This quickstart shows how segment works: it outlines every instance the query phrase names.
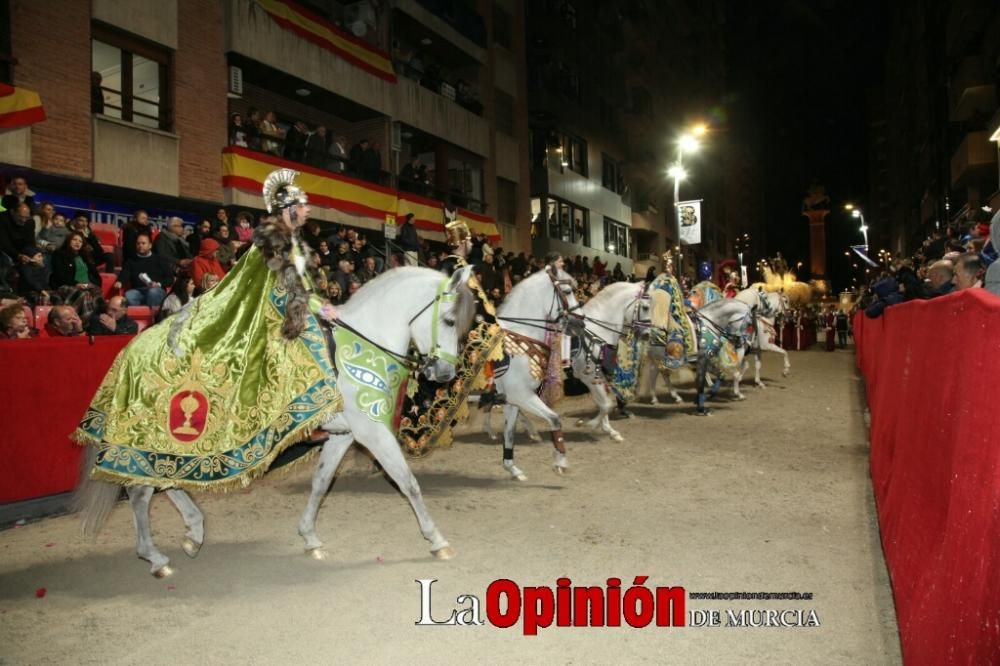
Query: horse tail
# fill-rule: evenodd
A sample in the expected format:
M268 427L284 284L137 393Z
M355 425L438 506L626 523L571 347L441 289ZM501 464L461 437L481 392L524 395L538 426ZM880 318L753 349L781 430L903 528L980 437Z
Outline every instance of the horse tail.
M87 537L93 538L99 533L118 500L121 492L121 486L114 484L95 480L90 477L90 472L94 465L98 448L88 445L80 467L80 480L73 498L73 509L81 513L81 526L83 534Z

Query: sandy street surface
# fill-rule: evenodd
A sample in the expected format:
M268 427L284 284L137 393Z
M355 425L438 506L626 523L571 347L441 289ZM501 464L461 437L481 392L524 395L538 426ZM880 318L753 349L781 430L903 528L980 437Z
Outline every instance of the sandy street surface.
M901 660L891 593L879 543L869 475L860 380L855 376L852 353L793 352L792 375L780 378L780 358L765 356L766 390L745 386L746 402L732 402L727 388L709 418L691 416L691 405L635 405L636 419L614 422L627 439L621 444L577 428L575 416L590 411L588 397L569 398L562 406L572 473L560 478L550 470L550 443L531 443L520 433L517 462L529 477L523 484L507 479L500 467L500 447L471 427L463 427L455 448L412 463L432 515L458 554L451 562L432 559L407 503L383 477L369 474L350 452L319 515L319 531L332 557L325 562L307 559L295 529L308 492L311 467L261 481L244 493L195 496L206 516L207 538L199 558L190 561L180 548L183 531L180 517L164 496L153 498L154 537L177 571L171 579L156 580L135 556L131 512L121 503L95 543L82 540L75 516L52 518L0 533L0 664L592 664L659 663L698 664L895 664ZM433 616L447 619L458 595L471 593L484 602L490 581L507 577L523 586L552 585L562 575L579 585L597 585L616 575L629 587L635 575L649 575L648 586L683 586L690 592L812 592L813 601L686 601L689 610L724 609L815 609L821 627L548 628L524 637L520 627L414 626L421 610L417 578L435 578Z

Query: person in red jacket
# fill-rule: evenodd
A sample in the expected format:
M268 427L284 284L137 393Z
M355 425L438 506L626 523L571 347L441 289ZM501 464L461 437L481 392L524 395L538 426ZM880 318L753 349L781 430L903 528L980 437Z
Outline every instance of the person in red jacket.
M208 238L201 241L199 249L199 255L193 261L191 267L191 273L193 281L199 285L204 275L209 273L215 275L221 280L225 275L225 271L217 258L217 252L219 248L219 242L213 239Z

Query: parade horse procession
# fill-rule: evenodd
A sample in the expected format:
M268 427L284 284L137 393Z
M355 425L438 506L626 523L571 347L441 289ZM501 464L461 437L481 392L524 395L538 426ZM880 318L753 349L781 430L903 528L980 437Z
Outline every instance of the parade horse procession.
M328 557L316 532L316 515L344 455L354 442L365 448L410 504L434 557L450 559L455 553L430 516L407 459L452 444L451 430L477 407L485 413L485 428L491 434L489 414L497 406L503 410L502 469L514 481L528 478L514 463L514 439L519 419L537 439L533 416L550 432L554 472L564 474L571 466L558 406L567 372L586 387L598 413L577 423L623 442L609 418L638 398L640 369L645 367L646 391L656 405L655 380L662 375L677 402L670 375L686 368L694 372L696 392L692 414L708 415L707 402L729 376L737 400L748 354L754 355L758 387L762 350L784 354L784 376L789 370L787 353L774 343L775 326L789 305L783 294L756 285L727 299L713 283L704 281L685 294L665 255L663 272L650 282L612 282L581 305L575 294L576 284L557 257L516 285L495 310L464 259L469 246L469 229L456 220L446 226L453 257L450 273L419 267L395 268L366 284L344 305L333 307L315 294L309 250L298 235L309 216L308 199L289 168L270 173L262 191L267 215L254 233L253 246L218 286L188 303L181 311L137 335L115 360L72 437L86 449L76 498L85 535L97 535L124 492L134 516L138 556L158 579L174 573L169 560L153 542L149 506L160 489L180 512L186 528L182 551L193 559L205 543L205 519L189 492L241 490L263 475L286 449L306 440L323 442L294 463L316 460L310 493L298 526L307 554L318 560Z

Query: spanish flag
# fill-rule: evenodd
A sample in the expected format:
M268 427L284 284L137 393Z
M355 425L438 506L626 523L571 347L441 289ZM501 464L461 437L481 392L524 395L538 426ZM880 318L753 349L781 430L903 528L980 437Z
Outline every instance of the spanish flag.
M38 93L33 91L4 84L0 84L0 129L10 129L28 126L46 120L46 116Z
M333 24L308 10L288 0L255 0L257 4L281 27L322 48L332 52L354 65L378 77L390 82L396 82L396 77L390 57L387 53L342 31Z
M306 191L312 206L342 211L348 214L380 221L388 217L401 221L406 214L413 213L416 227L427 232L444 235L445 211L441 201L403 192L352 177L319 169L241 147L229 146L223 150L223 187L259 193L268 174L279 168L291 168L301 173L295 182ZM494 219L459 208L456 212L457 218L463 220L472 231L483 233L494 243L500 242L499 230Z

